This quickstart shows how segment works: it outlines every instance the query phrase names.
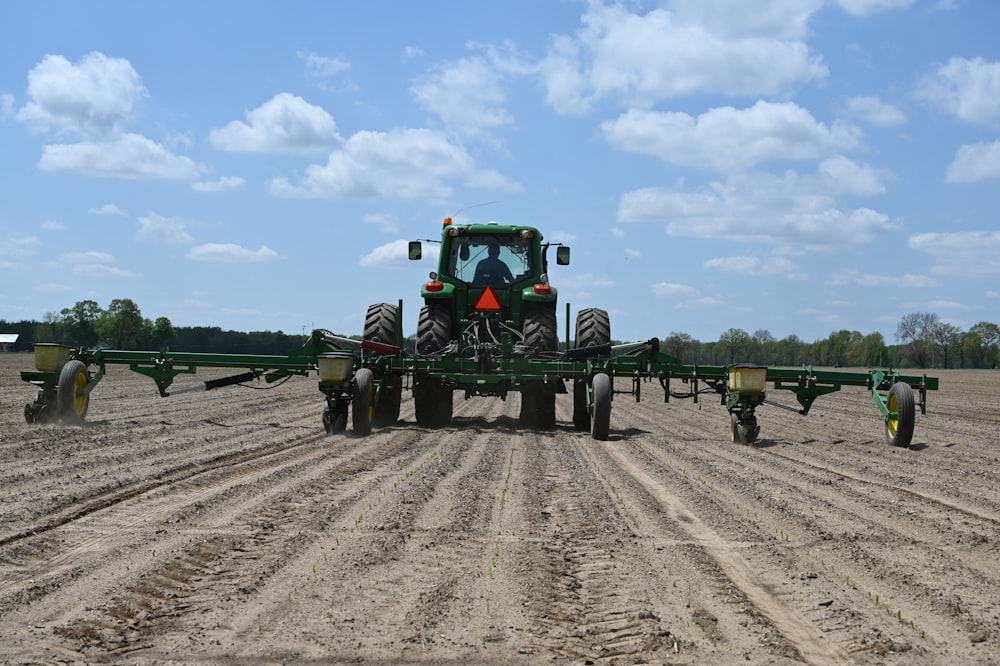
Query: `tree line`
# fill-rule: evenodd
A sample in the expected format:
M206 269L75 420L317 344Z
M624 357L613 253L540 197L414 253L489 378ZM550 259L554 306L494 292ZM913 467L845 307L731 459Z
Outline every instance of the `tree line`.
M168 317L144 318L139 307L132 299L113 299L105 310L94 300L84 300L60 311L47 313L41 322L26 320L11 323L0 318L0 332L19 334L19 344L22 349L30 349L35 342L52 342L77 347L100 347L128 350L158 350L170 348L193 352L261 354L284 354L304 344L307 336L268 331L244 332L225 330L219 327L195 326L190 327L174 326Z
M1000 366L1000 325L982 320L965 331L954 325L941 321L937 314L917 312L904 316L896 327L896 344L887 344L882 334L876 332L864 335L858 331L841 330L833 332L826 338L807 343L794 334L778 340L767 329L760 329L751 334L739 328L731 328L721 334L717 341L700 341L683 332L671 332L661 342L661 349L687 363L722 365L738 362L777 366L817 365L822 366L914 368L995 368Z
M1000 326L982 320L965 331L941 320L936 314L919 312L905 315L896 327L896 344L887 344L882 334L843 330L834 331L826 338L807 343L794 334L778 340L765 328L751 333L732 327L714 341L700 341L683 332L671 332L661 340L661 349L689 364L723 365L740 362L777 366L817 365L822 366L918 368L995 368L1000 366ZM134 300L113 299L105 310L92 300L83 300L57 313L47 313L42 322L30 321L8 322L0 318L0 332L19 333L22 348L30 348L34 342L55 342L72 346L154 350L170 348L194 352L266 354L285 354L305 343L307 336L267 331L241 332L206 326L174 327L167 317L145 318ZM414 340L409 336L406 347L412 352Z

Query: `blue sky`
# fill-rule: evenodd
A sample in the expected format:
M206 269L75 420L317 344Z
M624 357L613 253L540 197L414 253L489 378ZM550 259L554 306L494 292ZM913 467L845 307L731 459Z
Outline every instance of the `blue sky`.
M405 333L414 333L420 290L434 261L407 262L404 241L439 237L441 220L531 224L573 248L572 265L551 271L564 310L595 306L611 311L613 337L632 341L679 331L710 341L731 327L814 340L841 329L883 333L889 343L903 314L931 311L964 330L978 321L1000 322L1000 40L1000 3L984 0L665 0L661 2L246 2L233 2L4 2L0 11L0 319L41 318L84 299L132 298L149 318L168 316L174 324L298 332L316 327L360 334L367 305L404 299Z

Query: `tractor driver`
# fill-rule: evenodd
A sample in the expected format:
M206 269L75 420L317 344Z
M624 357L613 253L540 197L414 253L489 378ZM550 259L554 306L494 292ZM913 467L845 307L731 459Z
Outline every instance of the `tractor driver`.
M488 257L480 261L477 265L473 282L477 285L486 285L500 287L513 283L514 279L509 267L506 263L499 259L500 247L496 241L490 241L488 248Z

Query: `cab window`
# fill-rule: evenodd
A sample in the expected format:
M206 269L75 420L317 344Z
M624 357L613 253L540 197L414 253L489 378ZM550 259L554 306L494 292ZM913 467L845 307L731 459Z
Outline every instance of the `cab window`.
M467 235L452 238L448 260L448 274L464 282L474 286L492 286L501 288L530 276L532 272L530 244L519 236Z

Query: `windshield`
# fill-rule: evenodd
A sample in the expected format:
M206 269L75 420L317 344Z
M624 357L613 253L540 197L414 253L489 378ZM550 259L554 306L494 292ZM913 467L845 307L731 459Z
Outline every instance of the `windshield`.
M532 272L530 242L518 236L474 235L467 235L452 238L448 260L448 274L474 286L485 286L504 287L530 276Z

